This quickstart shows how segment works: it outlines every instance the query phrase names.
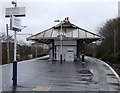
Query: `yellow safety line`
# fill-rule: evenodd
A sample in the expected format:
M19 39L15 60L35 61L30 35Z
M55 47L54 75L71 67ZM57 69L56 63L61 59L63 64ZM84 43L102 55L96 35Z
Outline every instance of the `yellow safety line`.
M36 91L48 91L52 88L50 87L42 86L38 86L35 88L31 90ZM49 88L46 90L40 90L36 88Z

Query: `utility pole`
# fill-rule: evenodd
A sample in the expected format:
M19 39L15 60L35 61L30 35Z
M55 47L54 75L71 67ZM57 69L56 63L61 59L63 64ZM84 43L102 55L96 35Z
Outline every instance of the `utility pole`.
M93 41L93 58L95 58L95 45Z
M38 48L36 43L35 47L36 51L36 59L38 54L37 53L37 48Z
M114 54L116 51L116 30L114 30Z
M60 61L62 65L62 39L63 41L62 36L62 20L61 22L61 28L60 41L61 50L60 55Z
M8 30L8 24L6 24L6 28L7 36L7 62L9 65L9 43Z

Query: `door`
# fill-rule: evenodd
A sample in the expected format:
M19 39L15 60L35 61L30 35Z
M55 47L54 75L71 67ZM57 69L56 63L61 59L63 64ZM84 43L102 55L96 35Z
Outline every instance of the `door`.
M66 54L66 61L74 61L74 55L73 50L68 50Z

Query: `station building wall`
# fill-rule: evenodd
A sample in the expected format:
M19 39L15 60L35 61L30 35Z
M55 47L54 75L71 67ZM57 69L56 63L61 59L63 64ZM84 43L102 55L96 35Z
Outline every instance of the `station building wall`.
M63 60L66 60L64 61L68 60L68 57L70 56L71 58L72 56L71 61L74 61L74 59L76 55L76 47L77 45L76 40L72 40L74 41L63 41L62 50L62 54ZM60 41L55 41L55 58L56 60L60 60L60 52L61 50L60 45ZM69 53L68 54L68 52L69 52ZM70 53L71 51L71 54ZM70 54L70 55L69 55L69 54Z

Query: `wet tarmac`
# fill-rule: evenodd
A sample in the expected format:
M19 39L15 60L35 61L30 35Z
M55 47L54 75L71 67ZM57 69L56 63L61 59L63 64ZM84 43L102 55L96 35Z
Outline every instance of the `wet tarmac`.
M100 72L99 69L98 64L93 61L89 61L89 59L86 59L85 67L83 69L83 66L81 62L63 62L63 64L60 64L60 62L55 62L53 63L47 60L41 60L37 59L35 60L26 61L19 63L18 64L18 86L16 90L17 91L100 91L102 85L101 80L103 77L100 76ZM14 64L7 64L9 65L4 65L2 68L2 90L5 91L12 91L12 65ZM109 90L108 86L106 86L107 89L105 90L103 87L104 91L107 91ZM117 84L119 83L115 83ZM118 86L120 85L116 85Z

